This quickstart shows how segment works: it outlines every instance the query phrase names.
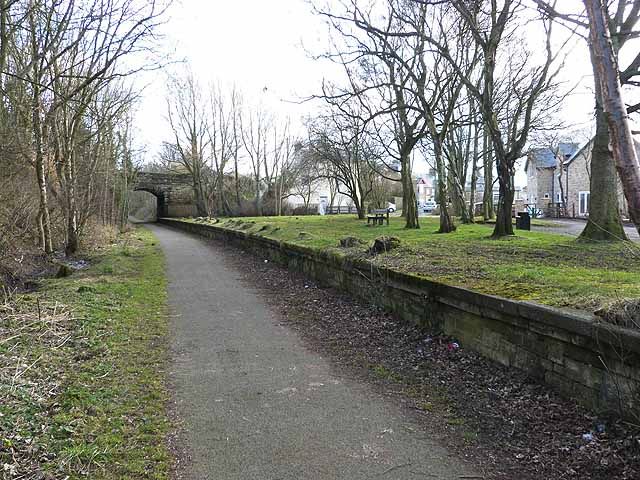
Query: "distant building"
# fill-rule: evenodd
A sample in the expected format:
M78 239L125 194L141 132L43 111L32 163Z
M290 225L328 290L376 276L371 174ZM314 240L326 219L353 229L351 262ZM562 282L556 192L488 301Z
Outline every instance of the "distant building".
M584 217L588 217L590 201L591 157L593 142L593 138L572 156L564 162L562 175L563 189L565 193L567 210L568 216ZM618 197L618 202L621 213L623 217L628 217L627 211L628 211L627 205L619 179L616 179L617 183ZM640 141L634 139L637 154L640 156ZM557 182L560 179L559 171L556 175Z
M580 148L574 143L564 143L559 145L558 155L554 154L551 149L547 148L536 149L529 152L525 166L527 181L525 200L528 204L541 210L547 215L559 215L573 217L588 217L590 201L591 157L593 139ZM618 179L618 188L619 204L623 217L626 217L627 205ZM640 142L635 139L636 150L640 156Z
M483 201L485 188L485 180L483 176L479 176L476 181L475 200L476 203L480 203ZM498 182L494 182L492 186L492 195L494 204L498 202L499 196L499 187ZM469 199L471 188L471 183L467 182L465 189L467 195L467 200Z
M331 188L329 180L321 178L312 182L305 194L308 197L306 198L300 193L294 193L293 191L287 199L287 203L291 208L296 209L303 207L305 204L305 200L307 200L311 211L316 211L320 203L324 203L328 208L337 207L345 207L349 212L349 208L353 206L353 200L347 195L336 190L336 188ZM344 191L347 189L343 186L340 186L339 190Z
M417 178L415 183L416 199L419 204L423 204L428 201L435 201L435 180L434 176L430 175L426 175Z
M562 164L573 156L580 149L577 143L559 143L556 153L548 147L529 150L524 169L527 176L527 185L525 202L540 209L546 209L550 203L564 203L560 193L561 189L557 179L557 171Z
M480 215L482 211L482 206L484 198L485 184L485 180L483 176L479 176L476 181L475 198L474 202L475 206L476 215ZM513 204L516 211L521 211L524 207L524 200L526 193L526 188L522 188L517 186L514 189L514 202ZM499 185L497 181L492 184L492 196L494 207L498 204L499 198ZM465 187L465 198L468 203L470 201L471 191L471 182L469 181Z

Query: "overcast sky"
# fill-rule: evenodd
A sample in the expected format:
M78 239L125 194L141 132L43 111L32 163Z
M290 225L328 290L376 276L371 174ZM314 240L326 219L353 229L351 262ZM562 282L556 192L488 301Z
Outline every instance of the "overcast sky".
M187 61L194 74L203 85L213 81L229 86L234 84L239 87L248 102L262 102L270 108L292 118L292 122L297 122L310 109L309 105L300 105L298 100L316 91L330 66L310 59L304 49L316 51L320 45L325 45L326 29L319 20L310 13L310 6L302 0L242 0L226 1L179 0L172 6L170 19L165 28L164 49L173 52L173 58ZM166 74L157 72L145 79L152 82L146 89L137 117L141 138L147 143L151 156L161 141L171 137L165 119ZM185 67L178 64L168 68L177 73Z
M310 5L304 0L177 0L171 8L169 21L164 27L163 50L171 52L174 59L188 61L194 74L202 84L214 81L239 87L248 101L261 101L273 109L289 116L294 124L312 109L312 105L294 103L299 99L318 91L323 77L335 77L337 70L327 63L311 59L306 51L319 52L327 49L327 28L321 20L312 14ZM149 83L137 113L137 126L140 142L147 145L146 161L153 160L161 142L171 138L165 118L166 75L160 71L144 78ZM583 81L566 103L563 114L567 122L586 129L590 125L593 114L593 102L591 70L586 43L576 40L572 45L563 74L565 80L570 82ZM581 4L580 0L561 0L565 9L572 3L578 10ZM415 173L422 173L427 165L417 164ZM182 65L172 65L171 70L181 71ZM523 186L523 179L520 173L517 183ZM532 47L537 41L533 36Z

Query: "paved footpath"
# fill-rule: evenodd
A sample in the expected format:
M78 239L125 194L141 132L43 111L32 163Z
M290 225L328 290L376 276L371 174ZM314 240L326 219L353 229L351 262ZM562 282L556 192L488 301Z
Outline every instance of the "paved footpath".
M585 227L586 223L584 220L560 219L550 218L549 220L554 226L531 226L534 231L550 233L557 233L577 237L579 236ZM640 242L640 237L637 230L633 227L627 224L624 227L625 232L630 240L636 242Z
M190 456L186 478L199 480L370 479L442 479L477 478L471 468L449 452L397 405L355 380L342 377L322 357L306 348L293 331L282 325L278 314L269 308L257 292L242 282L240 273L226 262L224 249L199 238L158 225L150 225L166 255L172 325L174 359L170 371L178 413L185 423L184 446Z

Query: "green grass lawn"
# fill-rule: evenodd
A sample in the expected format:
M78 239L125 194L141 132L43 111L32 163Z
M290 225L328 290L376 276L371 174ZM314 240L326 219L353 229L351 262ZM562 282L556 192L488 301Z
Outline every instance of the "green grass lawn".
M22 375L2 377L0 383L0 465L15 472L17 478L168 479L169 457L165 440L169 427L166 413L167 399L164 372L167 355L166 288L163 257L150 232L140 228L119 237L117 242L91 258L91 267L66 278L46 281L37 292L16 298L6 307L11 314L0 311L0 360L4 359Z
M219 225L228 228L242 230L275 239L320 249L332 249L348 255L366 256L367 244L380 235L391 235L401 238L401 248L370 259L373 263L454 285L466 287L482 292L514 299L529 300L549 305L594 310L613 300L640 297L640 249L634 244L582 243L569 236L540 232L518 231L516 239L494 240L489 238L493 225L459 225L456 232L449 234L437 234L438 219L434 217L420 218L421 230L405 230L403 218L393 217L389 226L367 226L366 222L347 215L333 216L267 217L222 219ZM343 249L338 248L339 240L346 236L354 236L366 242L361 248Z

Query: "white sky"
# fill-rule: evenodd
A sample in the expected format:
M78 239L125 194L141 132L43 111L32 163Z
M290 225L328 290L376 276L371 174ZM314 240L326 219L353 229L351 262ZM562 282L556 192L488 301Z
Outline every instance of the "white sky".
M172 7L170 20L165 27L165 50L174 52L174 59L187 61L194 74L203 85L213 81L229 86L235 84L243 94L246 102L262 102L274 111L291 117L292 123L296 123L311 109L308 104L300 104L298 100L316 92L324 75L331 65L310 59L304 49L316 50L326 36L326 29L310 11L310 6L302 0L279 0L275 1L253 0L178 0ZM150 78L152 82L146 90L138 114L138 127L151 156L161 141L171 138L166 121L166 74L155 72ZM176 63L169 69L179 73L184 67Z
M311 59L305 49L317 53L326 50L328 33L323 21L311 13L311 7L306 0L177 0L170 10L170 19L164 27L164 51L173 53L173 58L187 60L194 74L203 85L215 81L228 85L236 84L243 93L247 101L261 101L275 111L290 116L294 127L313 105L293 103L298 99L319 91L323 77L334 77L338 71L334 65ZM172 138L165 119L166 73L156 72L144 78L148 85L138 110L136 124L141 142L147 146L146 161L152 161L162 141ZM567 122L588 128L592 119L593 101L591 70L586 43L576 40L567 59L562 79L572 82L582 80L582 84L566 102L563 115ZM561 0L565 10L570 2L580 9L581 0ZM520 172L515 180L520 187L527 182ZM427 166L421 163L415 166L417 174L423 173ZM184 66L172 65L171 70L180 71Z

